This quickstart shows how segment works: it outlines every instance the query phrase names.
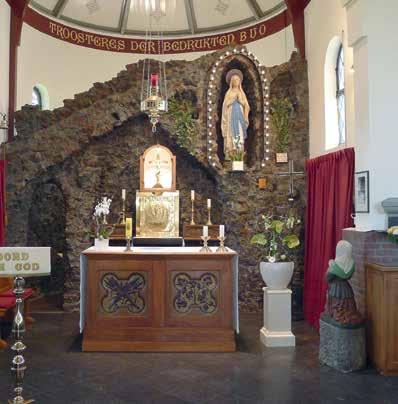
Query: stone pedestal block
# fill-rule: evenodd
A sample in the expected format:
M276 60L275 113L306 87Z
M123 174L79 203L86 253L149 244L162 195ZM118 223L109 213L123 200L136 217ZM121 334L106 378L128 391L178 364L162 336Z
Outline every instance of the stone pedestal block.
M341 328L322 319L320 321L320 349L319 356L320 362L344 373L347 373L362 369L366 366L366 339L365 324L353 329L347 328Z
M274 290L264 287L264 325L260 332L260 338L263 344L268 347L288 347L295 346L295 337L291 331L291 295L292 293L290 289Z

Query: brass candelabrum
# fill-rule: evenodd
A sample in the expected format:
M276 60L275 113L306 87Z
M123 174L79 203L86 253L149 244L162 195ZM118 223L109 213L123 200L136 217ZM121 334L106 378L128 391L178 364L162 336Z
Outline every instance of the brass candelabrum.
M194 225L195 225L194 216L194 201L195 200L191 199L191 223L189 224Z
M16 277L14 281L14 289L13 291L16 297L16 307L12 327L12 333L14 342L11 348L15 353L15 354L12 360L11 370L15 375L15 385L14 389L15 397L7 402L10 404L28 404L34 402L34 400L25 400L22 395L23 393L23 384L26 368L26 363L23 354L26 348L26 346L23 341L24 335L26 330L25 326L25 322L23 314L23 309L24 301L23 297L25 292L25 280L21 277Z
M220 253L228 252L228 248L224 245L226 237L221 236L217 238L220 242L220 245L215 252Z
M202 253L212 253L212 251L210 247L208 245L208 241L209 241L211 237L207 236L201 236L201 238L203 241L203 246L199 251Z
M211 218L211 207L207 207L208 215L208 219L206 224L208 225L212 225Z

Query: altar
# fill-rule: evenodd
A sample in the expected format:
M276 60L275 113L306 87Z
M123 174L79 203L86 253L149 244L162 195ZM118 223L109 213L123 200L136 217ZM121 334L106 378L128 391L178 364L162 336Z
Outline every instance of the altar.
M81 253L81 277L80 328L83 335L83 351L135 351L168 352L232 352L236 350L235 333L239 333L238 292L238 257L236 252L229 249L225 252L217 252L213 247L212 252L204 253L200 252L200 247L135 247L131 252L126 252L124 247L110 247L105 250L92 247Z

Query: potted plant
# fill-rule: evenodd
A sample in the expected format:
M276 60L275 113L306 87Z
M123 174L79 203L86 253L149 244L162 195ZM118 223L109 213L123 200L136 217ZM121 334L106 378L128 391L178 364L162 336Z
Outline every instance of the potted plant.
M237 148L232 154L231 152L230 158L232 162L232 170L235 171L244 171L244 150L240 148Z
M107 248L109 245L109 238L113 231L113 227L107 223L107 217L110 211L110 206L113 201L109 198L103 197L101 201L95 206L93 215L95 231L94 232L95 241L94 245L99 248Z
M271 116L270 120L271 124L271 128L275 136L276 140L276 163L288 163L288 157L287 153L290 141L292 123L293 107L289 99L285 98L281 99L277 99L273 99L271 103Z
M265 249L265 254L267 262L260 262L260 269L263 280L270 289L286 289L290 282L294 271L293 250L300 246L300 240L296 233L301 222L300 220L292 215L285 216L263 215L262 218L263 231L253 236L250 243L258 245Z
M389 239L393 242L394 242L398 243L398 226L393 226L389 228L387 232L388 236Z

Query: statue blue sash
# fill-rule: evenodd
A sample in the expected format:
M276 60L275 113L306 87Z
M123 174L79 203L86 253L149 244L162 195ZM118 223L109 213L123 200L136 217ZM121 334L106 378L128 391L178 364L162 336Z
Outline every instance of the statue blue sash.
M242 110L241 105L239 101L235 100L232 105L231 120L231 128L233 137L235 142L239 142L240 138L240 127L242 128L244 139L248 138L247 137L247 127Z

